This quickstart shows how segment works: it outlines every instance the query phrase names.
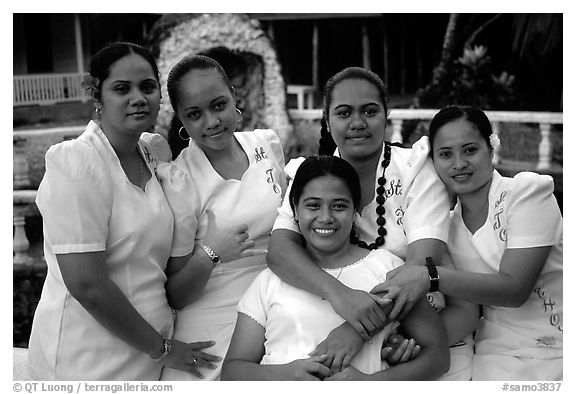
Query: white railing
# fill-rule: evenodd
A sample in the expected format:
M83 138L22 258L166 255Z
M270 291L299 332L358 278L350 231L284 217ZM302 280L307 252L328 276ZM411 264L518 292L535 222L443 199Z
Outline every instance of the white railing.
M541 138L539 145L539 157L536 169L548 169L551 167L552 155L552 144L550 139L551 125L556 124L563 124L563 113L549 112L494 111L485 111L491 122L495 134L499 134L501 123L511 122L516 123L529 123L538 124ZM435 109L392 109L389 115L389 119L392 127L391 142L403 142L401 131L404 120L431 120L438 111ZM294 120L317 121L321 119L322 115L322 109L289 109L290 116ZM495 155L495 163L500 161L497 149Z
M315 86L309 85L287 85L287 95L296 95L297 99L297 110L314 109L314 94L316 90Z
M85 102L88 98L81 86L82 73L64 73L62 74L41 74L17 75L13 77L13 106L34 105L51 105L56 103L80 101Z

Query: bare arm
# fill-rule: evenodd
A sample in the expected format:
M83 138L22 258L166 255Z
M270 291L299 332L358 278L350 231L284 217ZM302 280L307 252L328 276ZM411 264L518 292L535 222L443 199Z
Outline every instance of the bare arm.
M476 330L480 325L480 307L476 304L459 298L445 295L446 306L439 313L447 330L448 338L448 343L450 346L454 345ZM451 269L455 268L450 258L449 254L445 254L442 262L442 266Z
M509 249L505 251L501 261L499 272L494 274L476 273L457 270L442 266L437 267L440 278L440 291L447 295L460 298L473 303L495 306L514 307L519 307L526 301L532 291L550 252L551 246L544 247ZM427 287L429 283L428 273L425 267L413 267L403 266L392 271L386 282L389 286L401 289L415 287Z
M440 291L446 294L461 298L479 304L517 308L525 303L533 289L551 250L551 246L530 248L507 249L502 257L499 272L495 274L485 274L468 272L439 267L440 283Z
M214 268L214 265L207 254L201 249L196 247L193 253L182 257L171 257L168 262L166 272L168 279L166 285L166 289L168 300L171 306L176 309L181 309L201 296Z
M417 302L428 293L429 285L429 280L425 283L421 282L415 282L409 285L393 290L393 286L399 286L394 282L390 282L389 278L402 267L392 270L387 276L386 282L375 287L372 291L374 293L386 291L390 293L385 298L394 298L394 306L389 316L392 319L403 318L413 306ZM435 262L440 262L443 255L446 255L446 244L440 240L428 238L414 241L408 245L407 250L406 266L424 267L427 257L432 257Z
M314 264L304 249L302 235L289 230L277 229L272 232L268 255L268 264L272 271L287 283L322 297L329 301L336 312L353 326L352 327L366 340L376 332L377 328L382 327L386 320L385 314L381 311L379 303L388 304L389 300L383 301L380 297L358 290L350 289Z
M116 336L134 348L155 358L163 354L164 348L162 336L139 314L123 293L107 274L104 262L104 252L93 252L89 253L77 253L56 255L65 285L72 296L104 327L112 334ZM196 367L192 362L195 357L206 360L206 368L219 358L199 351L212 345L208 343L185 344L174 340L172 352L161 363L174 368L191 372L196 372Z
M425 298L421 298L401 322L404 328L405 332L419 344L421 348L420 354L415 358L407 362L396 365L372 375L372 378L378 380L421 380L434 379L440 376L448 370L450 365L450 358L446 331L438 314L434 311Z
M249 317L239 312L233 336L227 354L223 363L221 380L271 380L275 381L282 380L319 380L323 377L330 375L330 370L321 363L327 356L318 356L300 360L296 360L290 363L273 365L260 365L264 353L265 329Z
M170 304L176 309L180 309L197 299L202 295L213 270L214 266L207 254L197 243L192 253L181 257L170 257L166 271L168 278L166 289ZM213 211L207 211L208 223L206 234L202 242L211 247L219 257L223 264L236 260L236 259L265 253L267 251L251 249L256 243L249 238L247 225L228 225L223 219L224 225L216 225ZM194 238L189 241L194 243Z
M412 337L422 347L418 356L408 361L370 375L363 374L352 367L332 376L329 380L426 380L438 378L449 369L450 359L446 332L438 314L434 311L425 298L421 298L407 315L402 324L408 336Z

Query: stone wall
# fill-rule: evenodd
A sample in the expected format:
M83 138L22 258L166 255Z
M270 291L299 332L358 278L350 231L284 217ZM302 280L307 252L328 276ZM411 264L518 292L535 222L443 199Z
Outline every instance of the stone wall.
M158 21L162 31L154 45L157 49L157 58L161 80L163 101L158 118L157 129L160 133L166 135L173 114L166 88L166 81L170 70L174 64L184 56L192 54L206 53L217 48L223 48L246 59L260 58L262 66L262 90L261 97L245 96L258 103L260 110L253 114L246 114L257 118L253 122L257 127L270 128L276 131L285 146L293 130L286 107L286 90L276 52L271 41L260 27L260 23L242 14L192 14L185 16L180 15L174 25L170 26L162 19Z

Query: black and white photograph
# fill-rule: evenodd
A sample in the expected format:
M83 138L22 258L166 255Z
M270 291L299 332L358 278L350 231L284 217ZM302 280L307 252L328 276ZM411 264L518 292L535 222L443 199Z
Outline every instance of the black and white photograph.
M241 390L317 390L321 387L264 385L263 381L397 381L387 389L441 392L453 389L487 392L568 390L571 370L564 357L563 202L565 7L551 3L550 12L492 7L489 12L459 7L389 7L374 1L369 7L305 7L298 0L292 9L236 4L225 11L187 12L210 7L178 4L178 12L147 12L147 7L76 12L73 5L12 10L13 256L12 392L189 391L208 381L249 381L251 386L227 386Z

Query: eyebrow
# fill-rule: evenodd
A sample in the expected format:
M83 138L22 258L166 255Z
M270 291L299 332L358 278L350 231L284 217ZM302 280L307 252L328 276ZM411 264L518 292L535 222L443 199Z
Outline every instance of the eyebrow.
M347 202L351 203L352 202L351 199L345 198L347 197L341 197L343 198L338 198L332 199L332 201L337 202ZM307 197L302 200L304 202L311 200L322 200L322 198L320 197L310 196L312 197Z
M211 104L223 98L225 99L227 97L224 95L220 96L219 96L210 101L210 105ZM186 110L184 111L191 109L200 108L197 106L191 106L183 109Z
M129 80L123 80L119 79L112 82L113 83L126 83L130 84L133 82ZM157 79L151 78L147 78L139 82L148 82L152 81L156 83L158 83L159 82L155 80Z
M381 107L382 105L377 102L371 102L363 104L360 106L363 107L374 105ZM338 109L341 107L353 107L349 104L341 104L334 107L334 110Z
M467 147L471 145L475 145L479 143L476 142L469 142L462 145L460 146L463 147ZM454 147L449 146L447 147L439 147L434 150L437 151L445 149L454 149Z

